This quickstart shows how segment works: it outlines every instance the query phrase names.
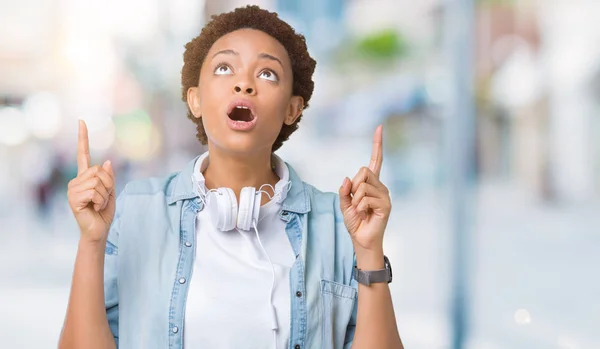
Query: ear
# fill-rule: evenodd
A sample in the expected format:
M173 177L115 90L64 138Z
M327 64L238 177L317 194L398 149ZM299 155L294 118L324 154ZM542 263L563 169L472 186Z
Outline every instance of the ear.
M187 101L189 108L194 116L194 117L199 118L201 117L201 107L200 98L198 92L198 87L190 87L187 92Z
M288 112L283 122L287 125L291 125L301 116L304 109L304 99L300 96L292 96L289 103Z

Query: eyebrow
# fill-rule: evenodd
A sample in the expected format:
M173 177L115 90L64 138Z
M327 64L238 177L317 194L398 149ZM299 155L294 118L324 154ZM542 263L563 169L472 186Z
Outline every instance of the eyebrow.
M281 66L283 69L283 64L282 64L281 60L274 56L266 53L260 53L258 56L259 59L266 59L278 62Z
M265 59L274 61L278 62L281 66L283 69L283 65L280 59L270 54L266 53L260 53L258 56L259 59ZM224 49L226 50L221 50L215 53L212 57L213 58L220 54L231 55L239 55L239 53L231 49Z
M215 53L212 57L212 58L216 57L216 56L221 54L232 55L238 55L240 54L235 51L230 49L225 49L227 50L221 50Z

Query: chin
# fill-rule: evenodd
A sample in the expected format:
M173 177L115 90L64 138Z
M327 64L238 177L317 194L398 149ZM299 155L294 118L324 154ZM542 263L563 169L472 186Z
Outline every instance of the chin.
M221 148L222 151L227 152L238 154L250 154L271 149L272 145L266 144L261 141L261 137L255 134L247 133L243 133L245 134L228 135L227 139L215 142L213 142L214 146Z

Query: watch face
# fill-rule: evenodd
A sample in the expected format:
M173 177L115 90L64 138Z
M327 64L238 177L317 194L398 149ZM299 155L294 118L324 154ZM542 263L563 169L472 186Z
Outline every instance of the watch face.
M384 263L385 267L389 272L389 279L388 283L390 283L391 282L393 277L391 263L390 263L388 258L384 254Z

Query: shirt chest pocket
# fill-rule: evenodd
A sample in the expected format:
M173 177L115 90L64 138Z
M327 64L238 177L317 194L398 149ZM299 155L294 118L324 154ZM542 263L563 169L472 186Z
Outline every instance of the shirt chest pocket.
M354 309L355 304L357 300L357 290L349 286L326 280L321 280L321 296L322 318L322 344L321 348L343 348L345 338L346 330Z

